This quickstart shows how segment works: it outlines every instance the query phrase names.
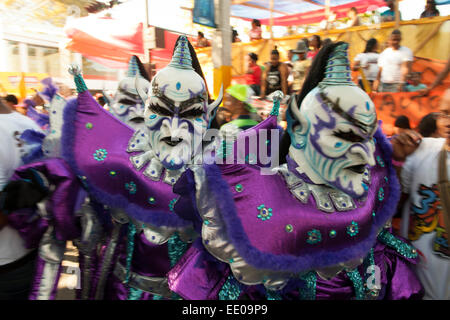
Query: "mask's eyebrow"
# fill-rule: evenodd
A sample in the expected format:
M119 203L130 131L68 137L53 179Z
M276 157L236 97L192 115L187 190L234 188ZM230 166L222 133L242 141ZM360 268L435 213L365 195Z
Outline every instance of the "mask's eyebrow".
M184 101L180 103L180 109L182 109L196 103L200 103L205 101L204 96L203 98L200 94L199 96L194 97Z
M118 92L132 99L136 100L140 100L142 99L138 96L140 95L134 94L122 88L120 88L119 87Z
M332 110L351 123L360 129L363 133L367 135L371 132L376 128L377 121L376 117L373 122L369 125L367 125L351 116L340 107L339 102L340 98L337 98L336 102L331 101L324 93L323 91L320 91L319 94L321 98Z

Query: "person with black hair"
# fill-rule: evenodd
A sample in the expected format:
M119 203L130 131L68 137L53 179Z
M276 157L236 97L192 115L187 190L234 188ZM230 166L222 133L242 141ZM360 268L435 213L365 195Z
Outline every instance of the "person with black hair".
M259 96L261 92L261 75L262 71L260 66L257 63L258 57L255 53L251 52L245 57L247 68L245 76L245 84L249 85L257 96Z
M262 33L261 24L259 20L257 19L253 19L251 24L252 26L252 27L249 33L250 41L258 40L262 39Z
M211 46L211 45L208 39L206 39L203 33L204 32L198 31L197 41L196 43L196 47L207 47Z
M276 46L271 52L270 61L263 74L262 80L261 91L261 99L265 98L268 95L280 89L284 94L288 95L288 86L287 79L289 74L288 69L286 64L280 62L280 56L279 52Z
M402 35L399 29L394 29L389 38L389 47L384 50L380 55L378 59L378 65L379 69L376 81L374 81L374 91L387 92L402 92L406 83L406 79L411 70L413 59L413 53L411 49L401 45Z
M358 16L358 12L356 8L355 7L351 7L348 12L347 15L347 16L349 19L347 23L347 27L350 27L357 26L361 25L361 22Z
M439 116L439 112L431 112L423 117L420 121L417 128L418 132L424 137L428 137L437 138L441 137L441 136L437 128L437 120Z
M16 106L19 102L16 96L12 94L8 94L3 98L4 102L10 109L15 110Z
M239 42L241 42L241 39L239 38L237 30L235 30L232 26L232 43Z
M420 16L420 18L425 18L429 17L440 16L440 12L439 11L436 7L436 3L435 0L427 0L426 3L425 9Z
M322 44L321 37L318 35L313 35L309 40L309 46L313 48L313 50L308 51L307 56L309 59L313 60L314 58L317 54L322 46Z
M374 82L377 78L378 72L378 61L379 55L378 51L379 45L378 41L374 38L372 38L367 41L366 46L363 52L358 54L354 59L354 63L352 69L354 71L358 71L362 70L367 81L369 82L370 88L372 87ZM365 90L364 86L363 86L361 74L358 77L358 82L361 88Z
M394 135L400 134L406 130L411 130L410 121L408 117L404 115L401 115L397 117L394 123Z

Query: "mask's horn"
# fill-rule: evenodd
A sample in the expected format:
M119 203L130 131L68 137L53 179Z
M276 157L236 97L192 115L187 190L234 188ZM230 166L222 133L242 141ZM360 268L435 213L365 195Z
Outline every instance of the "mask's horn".
M144 106L148 98L148 89L146 92L145 88L146 89L144 85L143 84L144 81L138 81L141 79L139 75L136 75L135 78L135 86L138 93L144 104Z
M223 85L222 85L220 90L218 98L215 101L208 105L208 113L210 113L219 106L223 99Z

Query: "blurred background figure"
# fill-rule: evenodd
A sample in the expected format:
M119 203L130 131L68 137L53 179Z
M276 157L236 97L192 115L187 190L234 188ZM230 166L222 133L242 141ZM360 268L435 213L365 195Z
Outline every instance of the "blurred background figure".
M312 60L317 54L322 46L321 37L318 35L313 35L309 40L309 47L313 49L309 51L308 50L307 57Z
M280 56L276 46L271 52L270 61L267 67L263 73L261 91L261 98L265 98L265 97L275 91L280 90L286 95L288 94L288 82L287 84L288 71L287 64L280 62Z
M335 12L331 11L330 12L325 14L325 19L320 22L319 26L321 30L330 30L335 29L337 25L337 20L336 22L337 15Z
M437 124L436 124L439 114L438 112L432 112L423 117L420 121L417 129L418 129L419 133L424 137L428 137L437 138L441 137L441 136L437 129Z
M198 32L197 40L196 45L196 47L209 47L211 45L209 41L204 36L203 32L199 31Z
M382 23L383 22L391 21L395 21L395 5L393 0L385 0L386 6L390 8L380 14ZM401 19L401 14L399 11L400 17L400 21L402 18Z
M261 92L261 75L262 71L260 66L257 64L258 56L254 53L249 53L245 58L247 68L245 76L245 83L251 87L255 94L255 95L259 96Z
M241 42L241 39L239 38L237 30L235 30L232 26L232 43L239 42Z
M287 80L288 84L288 92L290 93L292 92L293 76L293 67L294 63L298 58L298 57L295 53L294 55L293 49L290 49L288 52L288 61L285 62L286 65L288 69L288 76Z
M255 108L251 105L252 97L254 93L250 86L240 84L236 84L229 87L226 91L224 98L224 106L231 114L229 122L221 126L220 131L233 136L238 132L248 129L258 124L261 120L257 114Z
M358 16L357 8L353 7L348 11L347 16L349 19L347 23L347 27L359 26L361 23L360 19Z
M408 48L404 46L401 46L402 35L399 29L394 29L389 38L389 47L384 50L379 56L378 61L379 73L378 71L377 79L374 83L374 91L387 92L402 92L406 83L407 76L411 71L411 67L413 59L413 52Z
M430 17L439 16L440 14L439 10L436 8L436 4L434 0L427 0L426 3L425 9L422 13L420 17L421 18L425 18Z
M311 64L311 59L307 59L307 51L306 44L301 40L297 43L297 47L292 52L298 56L298 60L295 61L293 67L293 80L292 91L297 94L302 87L305 79L309 71Z
M411 130L409 118L407 116L401 115L396 118L394 125L394 135L400 134L406 130Z
M421 77L422 73L420 72L411 72L408 77L409 82L406 86L406 91L411 92L413 92L426 89L427 87L425 84L421 83Z
M379 53L378 52L378 41L374 38L372 38L367 41L364 52L360 53L354 58L353 71L360 71L360 67L367 81L369 82L370 87L372 87L374 82L377 78L378 72L379 71L378 64ZM366 90L363 85L362 80L361 73L358 77L358 82L360 86L363 90Z
M16 96L12 94L8 94L3 98L4 102L8 108L9 107L11 110L15 110L15 109L19 102Z
M261 24L259 20L257 19L253 19L251 24L252 26L252 27L249 33L250 41L258 40L262 39L262 33Z

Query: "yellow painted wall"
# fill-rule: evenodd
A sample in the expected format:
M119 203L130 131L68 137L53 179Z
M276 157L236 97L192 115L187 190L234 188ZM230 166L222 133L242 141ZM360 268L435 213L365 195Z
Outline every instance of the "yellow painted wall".
M0 72L0 95L13 94L20 98L20 94L19 85L21 79L22 73L20 72ZM45 73L25 73L26 96L32 95L36 92L32 89L42 90L42 86L40 81L45 78L49 75Z

